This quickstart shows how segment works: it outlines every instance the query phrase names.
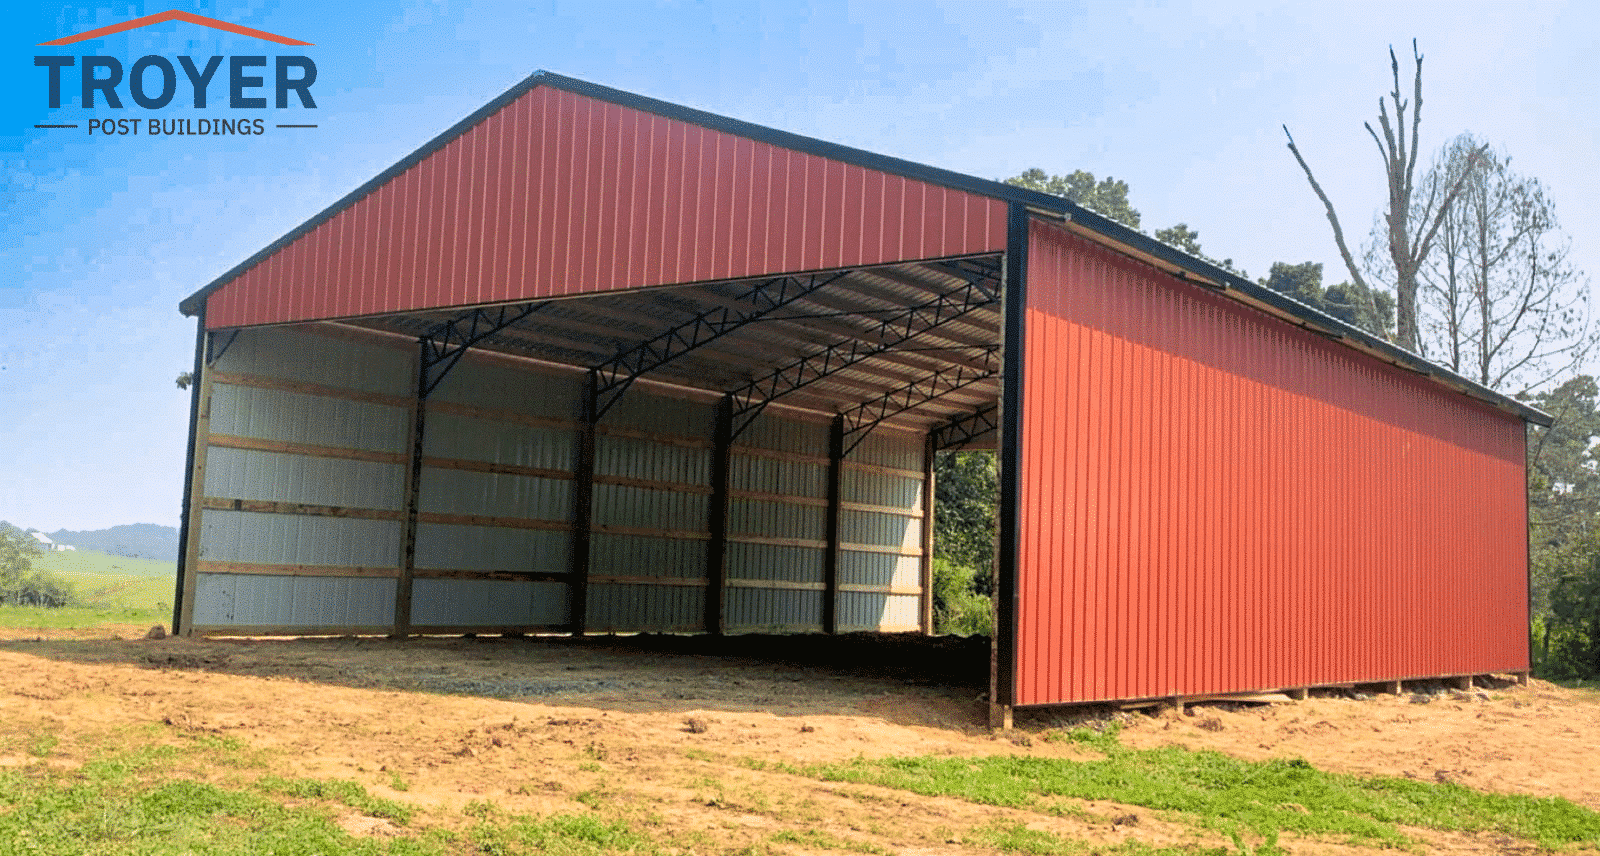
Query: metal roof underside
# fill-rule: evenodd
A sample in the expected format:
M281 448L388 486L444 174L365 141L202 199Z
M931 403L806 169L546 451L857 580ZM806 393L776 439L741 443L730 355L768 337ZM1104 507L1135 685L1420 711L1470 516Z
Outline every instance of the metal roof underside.
M781 277L764 277L586 295L501 307L510 322L470 341L470 348L598 371L602 408L624 395L631 379L639 379L735 397L735 412L751 420L769 403L829 414L842 413L861 437L878 425L927 432L992 410L999 396L1000 264L998 255ZM475 308L461 308L346 319L342 324L432 341L437 347L459 342ZM956 431L957 440L983 434L972 443L950 441L949 446L993 446L993 431Z

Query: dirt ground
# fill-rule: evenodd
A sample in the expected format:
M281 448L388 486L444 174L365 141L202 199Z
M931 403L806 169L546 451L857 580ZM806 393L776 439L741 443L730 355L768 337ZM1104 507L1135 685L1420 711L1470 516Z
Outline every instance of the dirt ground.
M482 799L519 814L579 811L599 797L615 809L649 812L664 838L703 841L708 852L732 852L763 842L769 852L825 852L802 844L771 845L782 830L818 830L862 849L907 854L994 852L972 843L967 830L1011 820L1087 842L1225 845L1209 833L1163 821L1136 807L1084 802L1079 812L1053 816L792 776L770 769L776 762L813 763L892 754L992 755L1000 752L1074 758L1075 744L1037 739L1040 733L1105 711L1064 710L1024 713L1013 733L992 734L984 725L987 646L952 639L933 645L877 639L814 639L803 660L770 640L685 638L563 640L538 638L144 640L142 627L112 627L91 631L0 631L0 766L29 763L20 735L58 734L65 764L95 737L142 724L230 736L269 753L283 774L358 780L373 793L446 814ZM1535 681L1523 688L1507 681L1480 692L1386 695L1358 698L1331 690L1300 702L1259 706L1220 704L1121 716L1123 743L1137 747L1174 743L1256 759L1299 756L1326 770L1452 781L1483 790L1564 797L1600 811L1600 695ZM1431 852L1486 853L1521 850L1526 844L1496 837L1410 830ZM352 816L346 826L359 834L390 834L383 821ZM1293 852L1357 852L1357 847L1300 841Z

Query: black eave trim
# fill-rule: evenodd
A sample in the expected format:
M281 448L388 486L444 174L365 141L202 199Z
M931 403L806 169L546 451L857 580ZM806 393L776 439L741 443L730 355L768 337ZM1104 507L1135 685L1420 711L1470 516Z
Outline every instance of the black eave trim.
M1314 309L1057 196L791 133L540 70L524 79L316 215L234 267L181 302L180 312L193 316L208 295L425 158L528 91L543 85L798 151L1037 209L1076 223L1178 269L1199 275L1308 323L1304 325L1363 345L1397 364L1540 425L1551 425L1550 416Z

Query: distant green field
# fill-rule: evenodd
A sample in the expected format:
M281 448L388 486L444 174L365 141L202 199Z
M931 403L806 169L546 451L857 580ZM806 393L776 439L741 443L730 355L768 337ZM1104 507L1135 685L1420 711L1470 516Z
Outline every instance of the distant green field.
M78 597L79 605L58 609L27 607L0 607L0 627L81 628L110 623L165 624L170 621L176 568L175 563L110 555L86 550L45 553L34 560L35 568L56 574L72 586Z

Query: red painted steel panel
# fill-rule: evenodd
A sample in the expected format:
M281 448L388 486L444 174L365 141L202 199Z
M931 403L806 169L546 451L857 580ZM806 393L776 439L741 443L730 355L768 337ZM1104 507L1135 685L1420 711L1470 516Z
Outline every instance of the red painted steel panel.
M1528 669L1524 426L1521 420L1037 221L1031 225L1026 301L1015 703L1026 705L1199 694Z
M208 296L207 323L213 328L413 310L997 251L1004 247L1004 202L875 171L540 85L530 90Z

